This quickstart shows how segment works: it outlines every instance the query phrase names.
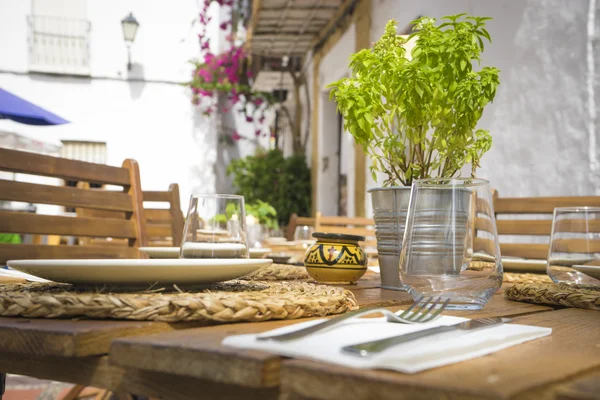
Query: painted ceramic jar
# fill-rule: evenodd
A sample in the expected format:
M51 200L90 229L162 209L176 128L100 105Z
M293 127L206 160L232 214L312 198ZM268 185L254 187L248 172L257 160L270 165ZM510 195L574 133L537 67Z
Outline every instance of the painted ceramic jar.
M365 251L359 246L358 242L366 240L363 236L329 233L324 233L316 232L312 235L317 239L317 242L307 249L305 256L304 263L308 273L312 278L319 282L326 283L354 283L366 273L367 269L367 256Z

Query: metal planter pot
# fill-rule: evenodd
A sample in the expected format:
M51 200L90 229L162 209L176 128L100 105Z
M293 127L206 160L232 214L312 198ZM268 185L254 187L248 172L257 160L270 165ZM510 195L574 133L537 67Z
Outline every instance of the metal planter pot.
M370 193L373 207L377 242L378 257L380 268L380 272L382 287L386 289L399 290L405 290L403 285L400 281L399 274L399 260L411 191L411 187L387 187L385 188L374 188L367 191Z
M464 245L467 233L467 226L470 198L470 192L465 190L458 195L450 189L441 188L422 191L416 211L413 229L412 245L415 249L412 254L415 265L421 266L424 274L436 273L453 275L459 273L464 256ZM411 192L411 187L390 187L369 189L372 197L382 288L396 290L405 290L399 276L399 261ZM452 244L448 244L449 215L460 224L453 224Z

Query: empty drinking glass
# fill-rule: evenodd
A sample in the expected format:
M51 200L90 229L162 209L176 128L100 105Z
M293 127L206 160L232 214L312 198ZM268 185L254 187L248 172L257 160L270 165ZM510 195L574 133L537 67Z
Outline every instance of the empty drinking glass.
M415 181L412 186L411 196L400 259L400 280L406 285L413 299L419 296L440 296L451 301L447 309L462 309L473 310L482 308L501 285L503 275L491 192L488 181L481 179L459 178L435 178Z
M248 249L244 200L244 196L215 194L216 195L192 195L184 229L183 241L180 252L180 258L248 258Z
M600 276L600 207L563 207L554 209L552 228L548 258L547 273L554 282L560 282L574 284L600 286L600 280L592 276Z
M314 228L310 226L305 225L296 227L294 237L294 241L301 245L304 249L308 249L316 240L311 236L314 232Z

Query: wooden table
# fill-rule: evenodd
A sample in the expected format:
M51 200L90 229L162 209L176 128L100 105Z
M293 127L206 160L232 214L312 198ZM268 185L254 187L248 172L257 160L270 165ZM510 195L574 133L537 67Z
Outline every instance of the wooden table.
M15 373L167 399L339 399L428 399L432 398L465 399L581 399L600 398L600 312L575 309L560 309L510 301L504 298L501 289L482 311L447 313L466 317L511 316L516 322L554 328L551 336L517 346L483 357L411 375L379 370L363 371L310 361L288 359L260 351L229 348L221 345L222 338L232 334L260 332L299 321L276 321L208 326L146 322L106 321L67 321L0 318L0 371ZM378 287L378 274L368 274L357 286L348 286L354 293L361 307L378 305L398 309L412 302L406 293L383 290Z

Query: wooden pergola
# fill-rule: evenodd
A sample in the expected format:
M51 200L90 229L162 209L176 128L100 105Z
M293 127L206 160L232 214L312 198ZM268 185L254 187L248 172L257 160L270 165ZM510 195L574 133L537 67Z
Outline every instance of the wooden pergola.
M358 1L354 0L253 0L248 33L248 43L253 54L267 57L290 56L303 56L316 46L335 30L338 22L344 15L350 13Z

